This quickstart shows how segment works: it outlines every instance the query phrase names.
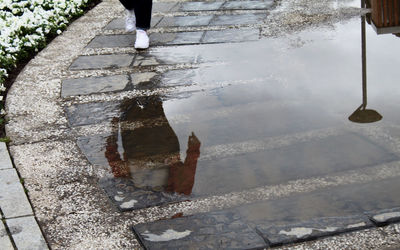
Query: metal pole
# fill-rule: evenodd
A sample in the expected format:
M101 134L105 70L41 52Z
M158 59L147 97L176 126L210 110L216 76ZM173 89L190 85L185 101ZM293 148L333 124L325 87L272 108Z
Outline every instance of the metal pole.
M361 19L361 30L362 50L362 82L363 102L363 109L365 109L367 105L367 75L366 56L366 43L365 20L365 16L362 16ZM362 8L365 8L365 0L361 0L361 4Z

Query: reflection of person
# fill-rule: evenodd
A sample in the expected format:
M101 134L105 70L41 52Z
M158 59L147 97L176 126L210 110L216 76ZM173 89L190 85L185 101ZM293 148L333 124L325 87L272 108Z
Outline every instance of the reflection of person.
M120 1L126 9L126 18L125 22L126 26L126 31L131 32L136 29L136 40L134 45L136 49L147 49L149 46L149 38L146 31L150 28L151 18L152 4L152 0L120 0Z
M197 137L192 133L188 140L188 148L186 152L186 158L183 164L179 158L175 161L170 164L168 184L166 191L179 193L187 195L191 194L194 183L194 179L196 171L197 161L200 155L200 146L201 144Z
M134 184L138 187L159 191L164 190L170 192L175 192L187 195L191 193L194 183L197 161L200 154L200 142L194 134L189 137L187 155L183 164L180 159L180 151L178 138L169 124L164 112L160 98L156 97L144 97L122 103L122 107L124 111L120 119L114 118L112 122L114 131L107 139L105 155L111 168L112 172L115 177L121 177L132 178ZM122 124L134 124L139 127L128 129L121 129L120 134L124 151L122 160L118 150L118 131Z

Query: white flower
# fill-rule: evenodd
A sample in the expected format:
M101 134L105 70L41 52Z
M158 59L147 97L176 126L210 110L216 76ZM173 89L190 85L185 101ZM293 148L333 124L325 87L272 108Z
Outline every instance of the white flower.
M82 13L82 8L89 0L29 0L25 1L13 0L0 0L0 61L9 67L9 65L15 65L18 55L26 48L33 48L38 52L38 45L42 43L45 39L47 34L55 30L57 34L61 34L66 24L68 24L71 16ZM0 83L7 75L6 69L0 68Z

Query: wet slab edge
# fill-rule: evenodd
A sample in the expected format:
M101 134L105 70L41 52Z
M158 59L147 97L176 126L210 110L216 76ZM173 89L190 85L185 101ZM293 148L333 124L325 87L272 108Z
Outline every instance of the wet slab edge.
M369 217L369 218L375 225L380 226L384 226L388 225L392 223L400 222L400 206L396 208L388 209L377 211L370 212L366 213Z
M150 207L187 200L189 199L189 197L182 195L171 193L163 192L159 192L144 188L140 188L136 187L130 179L120 178L101 178L99 182L100 187L104 190L112 202L112 203L116 205L120 211L128 211Z
M200 214L179 218L172 220L165 220L152 223L136 225L132 227L140 242L145 249L237 249L258 249L267 247L267 245L260 235L248 225L241 220L240 216L232 212L212 212L214 213Z
M311 220L289 225L257 225L256 228L257 231L271 247L312 240L327 236L331 236L339 234L368 228L373 226L372 222L368 220L368 217L364 215L352 215L354 216L338 217L328 217L316 218Z
M267 223L261 223L257 225L249 225L242 220L240 215L233 210L221 211L194 215L182 217L178 213L177 218L149 223L136 225L131 228L145 249L186 249L190 247L205 249L259 249L309 241L365 229L386 225L400 221L400 208L392 209L340 217L325 217L317 218L293 224L281 225L271 225Z
M233 225L244 224L263 238L267 247L273 247L314 240L346 233L384 226L399 221L400 215L399 206L392 209L378 209L385 206L376 206L376 210L366 201L358 205L349 207L348 198L343 192L343 188L339 188L334 195L329 192L317 192L312 195L308 195L293 201L293 197L276 200L272 200L267 203L256 203L224 210L182 217L182 214L177 214L170 219L133 226L135 234L140 234L141 243L147 248L154 249L184 249L197 238L207 242L200 246L209 249L219 249L223 248L236 249L254 249L249 246L232 247L219 245L222 242L216 242L204 236L204 231L214 235L222 231L238 238L242 237L241 231L244 226L238 227L236 231ZM328 198L330 202L328 207L324 208L312 216L304 210L309 208L317 202L323 202ZM383 190L387 190L387 186L392 184L398 180L393 178L389 183L385 181L375 183L373 189L379 186L384 186ZM372 197L378 195L379 191L365 190L365 186L357 188L356 193L373 191ZM344 203L335 206L339 194ZM301 210L293 216L287 216L297 209ZM283 208L289 204L294 206L287 211ZM214 221L218 219L218 223L210 224L209 220ZM309 205L304 204L301 200L308 201ZM334 211L329 207L334 205ZM262 216L268 214L267 218ZM227 232L228 228L233 230Z

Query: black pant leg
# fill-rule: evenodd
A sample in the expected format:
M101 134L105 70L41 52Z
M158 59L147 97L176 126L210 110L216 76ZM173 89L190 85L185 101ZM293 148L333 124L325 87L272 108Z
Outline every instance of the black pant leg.
M152 0L120 0L120 1L126 9L131 10L133 9L135 13L136 19L136 26L137 28L146 30L150 28L151 20L152 4Z
M136 0L119 0L124 7L128 10L133 10L134 8L134 1Z
M152 0L132 0L136 3L134 3L134 8L136 19L136 26L137 28L146 30L150 28L151 22L152 2Z

